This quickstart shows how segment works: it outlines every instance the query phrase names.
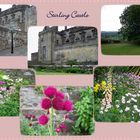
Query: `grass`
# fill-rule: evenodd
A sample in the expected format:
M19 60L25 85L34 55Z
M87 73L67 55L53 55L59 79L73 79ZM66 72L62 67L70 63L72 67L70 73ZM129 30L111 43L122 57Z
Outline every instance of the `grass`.
M125 43L122 43L118 44L102 44L102 53L105 55L140 55L140 46L138 45Z

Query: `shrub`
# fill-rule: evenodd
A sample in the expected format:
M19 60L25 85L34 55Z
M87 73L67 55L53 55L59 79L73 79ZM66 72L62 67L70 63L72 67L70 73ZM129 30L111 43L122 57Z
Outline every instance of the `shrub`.
M78 117L74 127L73 128L73 133L79 135L88 135L92 134L94 130L93 115L93 107L94 101L93 90L91 88L87 88L86 90L81 91L80 99L75 105L76 112L77 116Z

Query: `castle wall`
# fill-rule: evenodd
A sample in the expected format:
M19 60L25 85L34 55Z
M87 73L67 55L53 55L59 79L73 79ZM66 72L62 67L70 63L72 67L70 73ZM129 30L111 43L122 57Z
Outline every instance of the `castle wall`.
M13 32L13 33L8 29L0 26L0 50L9 49L11 48L12 44L12 33L13 35L13 47L27 47L27 33L18 31Z
M28 31L28 27L32 25L36 25L37 24L36 9L34 6L24 5L13 5L12 8L6 9L8 10L2 11L0 13L0 25L7 28L15 30L18 30L26 32Z
M38 62L38 52L36 53L32 53L31 56L31 60L34 62Z
M10 49L12 45L12 34L13 36L13 47L27 47L27 33L29 26L36 25L37 23L36 8L34 6L24 5L13 5L12 7L2 12L0 8L0 50L6 49Z
M37 14L36 7L32 6L31 7L27 8L29 7L26 8L24 17L25 21L25 31L27 32L29 27L32 26L38 25L37 24Z
M38 55L39 59L39 62L51 64L54 62L54 48L56 41L56 30L52 30L54 29L50 30L49 28L45 30L39 34L39 53L38 51L39 55L38 53L39 57Z
M67 64L67 62L72 60L76 61L80 64L92 64L97 63L98 59L98 57L97 32L96 28L92 27L75 27L61 31L59 32L56 27L45 27L43 31L39 33L39 62L42 62L48 64Z
M92 43L94 42L89 42L87 43L80 43L76 44L68 45L63 46L63 50L62 48L60 49L55 50L55 61L56 63L60 63L61 64L66 63L70 60L74 60L78 62L79 63L87 63L85 64L92 63L96 63L97 61L98 55L97 51L98 51L97 45L94 41L95 44Z
M0 26L0 50L1 50L5 49L10 48L11 40L10 41L11 35L8 29L6 28L4 28Z

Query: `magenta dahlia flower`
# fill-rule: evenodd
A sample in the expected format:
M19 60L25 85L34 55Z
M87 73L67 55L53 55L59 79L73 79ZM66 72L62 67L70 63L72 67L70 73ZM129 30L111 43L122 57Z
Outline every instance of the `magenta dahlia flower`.
M44 109L48 109L52 106L51 101L50 99L46 98L44 99L43 99L41 103L41 107Z
M56 88L50 86L50 87L44 89L44 93L47 97L52 98L56 95L57 91Z
M48 118L46 115L41 115L38 120L39 122L39 124L44 125L46 125L47 124L49 119Z
M54 109L59 110L63 110L64 106L64 101L60 98L56 98L58 97L54 98L52 102L53 106Z
M68 111L68 112L72 110L73 108L73 104L70 100L66 100L64 104L64 110Z
M56 97L63 99L64 99L65 96L64 95L62 92L58 91L56 94Z

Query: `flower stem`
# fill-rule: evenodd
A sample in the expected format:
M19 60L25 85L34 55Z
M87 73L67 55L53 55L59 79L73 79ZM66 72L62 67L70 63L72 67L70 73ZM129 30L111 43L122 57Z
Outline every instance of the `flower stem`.
M50 134L52 137L53 133L53 108L51 108L50 115Z

